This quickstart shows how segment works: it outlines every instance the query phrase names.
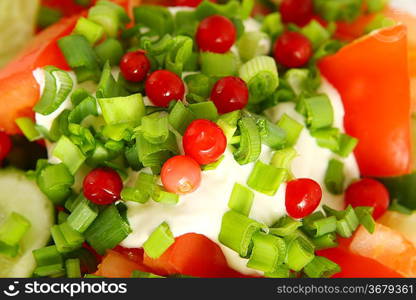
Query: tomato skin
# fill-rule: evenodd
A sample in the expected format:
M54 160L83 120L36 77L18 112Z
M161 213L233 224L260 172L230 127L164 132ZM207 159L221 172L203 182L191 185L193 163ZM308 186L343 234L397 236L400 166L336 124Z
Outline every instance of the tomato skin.
M199 187L201 180L201 170L199 164L192 158L188 156L182 155L177 155L167 160L164 164L161 171L161 179L164 186L168 191L173 193L180 194L184 194L191 193Z
M211 121L202 119L200 119L192 122L185 131L183 138L183 145L185 154L193 158L197 162L202 165L209 164L217 161L224 152L227 145L227 140L222 130L218 125Z
M145 83L145 88L146 94L154 105L162 107L168 107L169 103L174 100L183 100L185 92L185 88L184 84L182 80L179 76L174 73L167 70L158 70L149 75Z
M312 0L284 0L280 3L279 10L282 17L282 21L286 23L294 23L299 26L303 26L307 24L311 19L313 15L313 5Z
M219 15L214 15L209 17L208 17L201 21L198 27L196 35L196 41L200 50L203 51L207 51L217 53L224 53L230 50L230 49L235 42L237 35L235 27L231 21L227 18Z
M352 207L363 206L369 206L374 207L373 216L376 219L383 215L387 209L389 205L389 193L384 185L378 181L370 178L364 178L360 180L352 183L346 190L345 195L345 199L346 205L350 204Z
M125 78L130 81L137 82L144 80L151 68L151 64L149 60L143 51L136 51L132 52L129 52L124 55L121 60L120 65L120 70Z
M83 190L84 196L92 202L99 205L103 205L110 204L120 199L120 195L123 185L120 175L114 170L110 168L97 168L88 173L84 179L83 184Z
M347 133L358 138L359 142L355 150L355 154L362 176L396 176L407 174L411 169L410 110L410 96L407 58L406 29L402 24L394 27L383 29L377 33L358 40L344 47L337 53L322 59L319 63L319 67L322 73L333 86L340 92L345 110L344 124Z
M242 109L247 105L249 97L249 90L246 83L242 79L238 77L232 76L228 76L220 79L216 82L212 89L210 96L211 101L213 101L219 113L223 114L237 110Z
M309 60L312 54L312 46L310 41L306 37L299 33L287 31L278 38L275 43L274 48L274 56L276 61L284 66L289 67L300 67L306 64Z
M2 161L7 155L8 155L12 147L12 142L10 138L5 132L1 131L0 132L0 165Z
M321 200L322 196L322 192L321 188L318 183L311 179L307 178L299 178L288 182L286 187L285 202L286 210L289 216L296 218L303 218L311 214L318 206Z
M110 278L130 278L133 271L138 270L145 271L147 270L143 270L143 266L140 264L135 262L124 255L118 252L113 250L109 250L103 258L102 262L98 265L98 269L95 275Z

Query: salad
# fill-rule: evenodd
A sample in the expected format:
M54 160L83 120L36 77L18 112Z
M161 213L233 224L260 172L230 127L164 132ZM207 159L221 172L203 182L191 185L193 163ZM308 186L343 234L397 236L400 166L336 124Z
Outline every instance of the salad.
M0 172L0 277L117 277L154 278L177 277L267 277L271 278L368 277L416 277L415 189L416 176L412 171L412 115L416 86L416 2L393 0L282 0L276 2L247 0L218 2L205 0L147 1L130 0L66 1L43 1L38 18L39 32L20 54L0 71L0 157L3 167Z

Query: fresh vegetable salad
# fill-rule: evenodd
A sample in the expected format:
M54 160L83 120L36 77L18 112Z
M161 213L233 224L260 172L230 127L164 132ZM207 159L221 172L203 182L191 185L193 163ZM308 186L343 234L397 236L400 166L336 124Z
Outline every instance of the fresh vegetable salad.
M358 0L282 0L277 3L251 0L210 1L178 0L174 3L99 0L95 1L43 1L38 18L38 34L21 54L0 71L0 160L4 161L0 174L0 277L127 277L150 278L178 277L416 277L415 176L412 172L411 120L416 46L410 34L416 30L416 7L412 1Z

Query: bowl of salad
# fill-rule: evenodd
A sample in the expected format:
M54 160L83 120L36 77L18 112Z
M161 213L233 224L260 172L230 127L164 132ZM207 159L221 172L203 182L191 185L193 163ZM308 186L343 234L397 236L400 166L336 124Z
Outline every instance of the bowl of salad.
M413 1L359 0L204 1L196 0L155 1L125 0L70 1L46 0L40 3L34 37L0 70L0 252L0 277L138 278L193 277L264 277L268 278L377 277L416 277L416 180L412 150L412 132L416 82L416 5Z

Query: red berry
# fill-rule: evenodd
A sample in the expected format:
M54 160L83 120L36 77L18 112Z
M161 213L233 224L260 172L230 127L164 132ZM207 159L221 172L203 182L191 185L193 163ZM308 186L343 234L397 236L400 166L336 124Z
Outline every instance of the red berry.
M121 60L120 65L120 70L124 77L128 80L134 82L139 82L144 80L151 68L151 64L149 60L143 51L136 51L134 52L129 52L124 55Z
M214 15L209 17L208 17L201 21L198 27L196 35L196 40L199 48L203 51L207 51L217 53L224 53L230 50L236 40L237 33L234 25L228 18L218 15Z
M310 42L306 37L301 34L296 32L292 32L288 31L281 35L277 40L275 44L274 51L274 56L277 62L287 67L300 67L306 64L309 60L312 54L312 46Z
M83 192L85 197L94 203L102 205L110 204L120 199L120 194L123 187L123 184L119 174L114 170L110 168L97 168L88 173L84 179L83 184Z
M376 219L383 215L387 209L389 205L389 194L386 188L383 184L376 180L368 178L364 178L351 184L350 184L345 193L345 199L346 205L351 205L352 207L363 206L369 206L374 207L373 216Z
M192 158L188 156L183 155L179 155L171 158L165 162L162 168L161 173L161 179L163 184L167 191L178 194L182 194L191 193L199 187L201 179L201 170L199 164Z
M9 136L5 132L1 131L0 132L0 162L8 155L12 147L12 142Z
M322 191L320 185L312 179L305 178L301 178L290 181L287 183L285 199L285 204L288 215L294 218L303 218L311 214L318 206L321 200L322 196Z
M184 84L182 80L179 76L174 73L167 70L159 70L154 72L150 75L146 81L145 86L145 91L147 95L154 105L162 107L167 107L172 100L183 100L185 92L185 88Z
M247 105L249 96L249 92L248 88L246 84L241 78L232 76L228 76L220 79L217 81L212 89L210 98L214 103L221 114L233 111L242 109Z
M313 8L313 4L312 0L283 0L280 5L279 9L283 22L288 23L294 23L299 26L303 26L310 22L312 18L314 13Z
M213 163L224 153L227 145L227 140L221 128L215 123L211 121L203 119L199 119L192 122L187 128L183 137L183 145L185 154L193 158L197 162L202 165Z

